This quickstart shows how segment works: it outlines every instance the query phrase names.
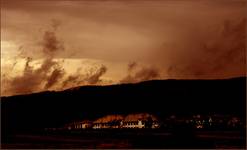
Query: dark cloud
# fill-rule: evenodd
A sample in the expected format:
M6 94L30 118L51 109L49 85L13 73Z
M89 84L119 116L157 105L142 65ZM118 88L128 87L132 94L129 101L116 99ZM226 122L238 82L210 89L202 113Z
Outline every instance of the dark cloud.
M102 65L101 66L101 67L92 71L90 71L89 75L88 73L86 78L85 80L87 83L92 84L96 84L100 82L100 77L104 74L105 74L107 70L106 66Z
M64 48L60 41L59 40L58 41L56 36L55 31L59 24L55 24L53 27L52 31L46 30L43 36L43 46L42 44L43 53L46 57L41 63L40 67L36 68L33 67L29 64L33 61L31 57L26 57L26 61L24 69L22 75L14 77L8 80L9 89L8 89L10 93L19 94L23 94L35 92L45 90L47 90L53 86L63 77L65 73L60 63L56 61L53 60L54 54L59 51L63 50ZM20 47L18 56L22 55L21 56L21 58L24 58L25 51L24 51L23 47ZM14 62L14 65L16 65L16 62Z
M45 31L43 38L42 47L43 45L43 53L46 55L52 56L56 53L60 51L63 51L64 49L63 43L57 39L55 32L57 28L57 24L56 26L54 25L53 31Z
M53 19L51 21L51 25L53 28L55 32L62 23L61 20Z
M128 65L128 72L130 72L136 68L137 67L137 63L135 62L130 62Z
M149 67L145 66L143 67L139 67L137 63L136 62L132 62L128 64L128 75L121 80L120 79L120 83L133 83L143 81L155 79L159 77L160 77L160 73L159 70L154 67L150 66Z
M80 73L81 69L82 68L78 68L76 72L77 73L71 74L66 78L64 79L62 83L62 87L63 89L77 85L80 85L82 82L81 78L84 76Z
M102 81L102 76L106 75L108 79L114 82L136 82L158 78L181 78L185 79L192 78L226 78L240 76L245 76L246 68L246 0L233 0L201 1L191 0L185 1L181 0L171 1L150 1L140 2L106 1L110 3L98 1L91 2L85 1L81 2L77 1L13 1L5 0L2 11L4 15L1 23L2 27L4 44L6 49L4 53L6 58L15 55L17 50L12 50L13 45L22 45L19 50L20 54L17 58L24 58L31 57L34 59L39 58L44 59L38 68L31 65L33 61L27 59L25 68L23 73L31 78L42 78L30 81L30 89L35 89L46 90L46 88L52 89L60 84L62 88L87 84L100 84ZM92 67L91 71L82 73L78 71L74 74L64 71L62 64L54 59L84 59L97 60L107 63L107 67ZM122 64L128 63L129 60L134 60L138 62L143 62L144 67L134 62L130 63L127 70L127 76L121 80L123 74L126 74L122 70ZM28 77L19 77L16 78L16 83L20 84L21 80L29 81ZM17 61L15 61L11 71L17 69ZM6 76L10 76L11 72L9 73L5 72ZM155 68L149 66L156 66L160 69ZM48 23L51 26L43 26ZM23 86L24 89L29 87ZM38 47L35 43L39 43Z
M48 89L57 83L59 79L61 79L64 75L64 70L63 70L59 68L55 68L49 77L47 82L45 86L45 89Z
M219 28L215 28L213 33L210 34L210 36L194 43L197 47L201 53L196 52L192 53L192 50L188 51L188 54L184 54L182 57L187 59L183 59L174 60L170 66L167 71L170 77L191 78L219 78L224 76L229 77L239 75L245 75L246 63L246 18L232 21L230 20L225 20Z
M33 61L30 57L27 57L26 60L25 67L22 75L14 77L9 80L9 92L16 94L25 94L39 91L48 89L58 82L58 80L62 78L64 74L64 72L58 62L52 61L54 60L48 59L44 60L39 68L35 69L29 64Z
M152 67L145 67L143 68L135 74L134 78L139 80L142 81L153 79L154 79L160 76L159 71L156 69Z
M106 73L107 69L107 67L103 65L99 66L101 67L92 67L88 73L86 74L80 73L81 68L79 68L75 74L72 74L67 77L62 83L62 87L64 88L73 87L84 85L90 85L99 84L103 81L99 78L102 76Z
M55 56L60 52L65 50L62 42L57 37L56 33L58 28L61 24L61 22L57 20L52 20L51 29L44 32L43 36L43 40L41 44L41 48L39 52L43 54L44 58L39 67L35 67L29 64L33 62L31 57L27 57L26 49L24 49L22 45L19 49L18 57L27 59L26 60L22 75L11 78L7 81L9 86L8 93L15 94L25 94L34 92L47 90L54 89L55 86L57 90L62 90L69 87L74 87L83 85L88 84L98 84L102 82L101 77L105 74L107 70L106 66L102 65L100 67L96 67L90 66L90 69L88 73L81 73L81 67L78 68L76 73L72 74L65 72L62 62L55 60ZM16 65L17 61L15 61L12 68ZM66 73L69 76L65 77Z
M30 65L31 59L28 57L26 60L25 67L23 73L23 75L13 78L9 81L10 87L8 90L15 94L28 93L32 92L38 89L41 81L41 80L42 79L37 76L42 76L41 74L37 74L33 72L33 68Z

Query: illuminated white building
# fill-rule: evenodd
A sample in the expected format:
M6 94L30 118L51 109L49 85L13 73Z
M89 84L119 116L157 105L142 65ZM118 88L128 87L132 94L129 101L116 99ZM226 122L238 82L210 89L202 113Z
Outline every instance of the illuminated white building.
M98 119L93 122L93 129L100 129L104 128L102 129L111 128L119 128L121 127L120 123L123 119L123 116L119 115L108 115L103 117L102 117Z
M70 124L68 124L64 127L69 130L74 129L85 129L89 128L98 129L119 128L159 128L159 123L157 118L153 115L146 113L140 113L136 114L130 114L124 117L121 115L108 115L100 118L92 122L88 121L75 122Z
M76 129L84 129L91 128L92 124L92 122L87 120L82 121L76 122L75 122L65 125L65 128L69 129L67 130Z
M122 126L120 127L125 128L157 128L159 127L158 120L155 116L147 113L140 113L136 114L131 114L127 115L121 123Z
M121 122L122 126L120 127L125 128L145 128L145 122L141 120L137 120L139 121L123 121Z

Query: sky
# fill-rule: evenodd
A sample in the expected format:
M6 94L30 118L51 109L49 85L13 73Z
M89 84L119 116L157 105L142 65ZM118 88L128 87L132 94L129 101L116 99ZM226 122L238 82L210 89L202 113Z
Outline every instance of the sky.
M1 0L1 95L10 95L25 94L49 90L60 90L83 85L103 85L127 83L132 83L155 79L219 79L246 76L246 0L141 0L126 1L122 0L41 0Z

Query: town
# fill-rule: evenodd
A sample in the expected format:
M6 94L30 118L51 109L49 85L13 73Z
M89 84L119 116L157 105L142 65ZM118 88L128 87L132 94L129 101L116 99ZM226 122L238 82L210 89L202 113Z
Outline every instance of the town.
M117 114L104 116L92 121L90 120L83 120L71 122L66 124L60 128L47 128L47 130L55 130L59 129L68 130L93 129L118 129L122 128L131 129L159 129L157 128L169 129L177 127L182 127L194 129L235 129L246 128L245 121L239 117L231 115L201 115L199 114L186 117L179 117L175 115L172 115L163 119L156 116L152 114L146 113L138 113L134 114L122 115Z

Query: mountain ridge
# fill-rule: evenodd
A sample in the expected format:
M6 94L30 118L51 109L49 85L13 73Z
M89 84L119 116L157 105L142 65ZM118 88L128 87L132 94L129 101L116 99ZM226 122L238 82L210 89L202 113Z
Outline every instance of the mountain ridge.
M37 129L43 129L47 127L56 127L77 120L82 120L87 119L92 120L108 114L119 114L140 113L144 112L154 114L161 118L174 114L176 115L215 114L236 115L244 119L246 118L246 77L238 78L219 80L159 80L147 81L135 84L126 84L106 86L82 86L75 90L68 90L57 92L44 92L27 95L23 95L8 97L3 97L1 101L2 131L10 132Z
M22 94L7 96L1 96L1 98L5 98L19 96L25 96L34 94L51 93L58 93L70 91L77 90L84 88L101 87L111 87L125 85L131 85L142 84L152 82L157 82L174 81L216 81L233 80L246 80L247 78L247 77L242 76L240 77L236 77L220 79L158 79L143 81L132 83L122 83L106 85L85 85L74 87L69 88L62 90L49 90L43 91L32 93L26 94Z

